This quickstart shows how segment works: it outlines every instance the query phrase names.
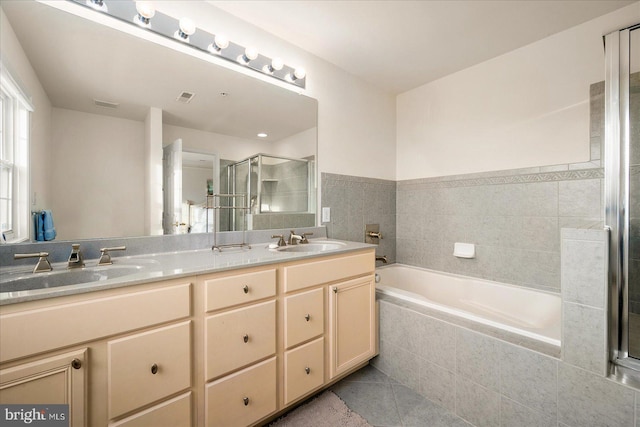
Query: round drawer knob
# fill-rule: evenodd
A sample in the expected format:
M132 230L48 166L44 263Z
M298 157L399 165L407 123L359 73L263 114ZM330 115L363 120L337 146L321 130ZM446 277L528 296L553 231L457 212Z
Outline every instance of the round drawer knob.
M305 367L305 371L308 376L310 373L310 369L309 367Z
M304 317L307 322L311 321L310 320L310 315L308 314L307 313Z
M244 343L248 343L249 339L248 333L247 335L246 333L243 337L243 339Z
M158 370L158 365L154 363L151 367L151 372L153 375L157 374Z
M248 397L244 397L243 400L244 405L247 406L248 406L249 402L249 398Z
M72 368L76 369L80 369L82 366L82 361L79 359L76 358L72 360L71 364Z
M246 295L249 291L249 288L246 284L243 288L243 291Z

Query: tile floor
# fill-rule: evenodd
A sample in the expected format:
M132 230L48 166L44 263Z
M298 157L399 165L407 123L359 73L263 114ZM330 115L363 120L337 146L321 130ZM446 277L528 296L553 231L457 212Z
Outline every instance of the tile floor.
M471 427L468 423L454 414L426 399L411 389L400 384L372 366L368 365L335 384L331 390L343 400L351 410L359 414L375 427Z

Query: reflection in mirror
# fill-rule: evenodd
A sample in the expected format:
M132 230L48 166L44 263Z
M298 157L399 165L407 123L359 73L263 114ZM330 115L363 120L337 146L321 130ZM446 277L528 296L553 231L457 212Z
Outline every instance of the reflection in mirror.
M163 147L182 139L182 151L217 156L212 178L197 178L199 196L190 193L188 182L180 182L183 196L175 205L173 232L201 232L211 230L208 214L199 209L209 192L228 191L227 166L263 153L272 156L316 161L317 105L315 100L154 42L105 26L31 0L1 3L2 68L8 70L32 102L30 137L29 188L24 196L28 204L27 211L51 210L59 240L111 237L130 237L163 233ZM253 228L294 226L301 213L285 213L258 212L274 218L253 220ZM308 189L308 200L315 201L315 163ZM305 214L313 219L309 225L315 225L315 205L309 201ZM227 221L219 230L232 229ZM257 133L266 133L268 137L260 138ZM132 32L145 31L133 26ZM184 167L181 179L187 180Z

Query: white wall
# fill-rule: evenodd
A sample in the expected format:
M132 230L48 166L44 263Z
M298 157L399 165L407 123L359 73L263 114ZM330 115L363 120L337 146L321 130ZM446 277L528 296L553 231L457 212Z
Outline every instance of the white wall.
M306 89L303 93L318 100L318 163L320 172L326 172L386 179L395 179L395 96L382 91L339 68L295 46L295 41L289 42L276 37L211 5L199 2L157 2L157 8L168 14L192 17L200 28L212 33L225 33L231 40L244 46L254 45L264 54L271 57L280 56L288 65L302 66L307 70Z
M179 138L183 140L183 150L203 153L216 154L222 159L239 161L258 153L266 151L263 142L247 139L194 129L171 125L163 124L163 146L167 145Z
M31 65L16 37L12 28L3 11L0 8L0 48L3 64L31 98L34 109L31 118L30 162L36 167L31 168L30 174L31 200L33 201L33 193L36 192L35 204L31 206L31 210L50 209L52 200L50 194L50 177L51 165L50 160L51 103Z
M267 153L285 157L300 158L304 158L316 155L317 147L317 128L314 127L278 141L273 142Z
M640 2L624 8L524 47L404 93L397 97L397 152L396 167L398 180L588 161L590 149L589 133L589 85L604 79L604 55L602 35L640 21Z
M106 237L140 236L144 234L145 222L145 124L141 122L55 108L52 113L51 152L50 162L54 165L51 181L54 220L59 240Z

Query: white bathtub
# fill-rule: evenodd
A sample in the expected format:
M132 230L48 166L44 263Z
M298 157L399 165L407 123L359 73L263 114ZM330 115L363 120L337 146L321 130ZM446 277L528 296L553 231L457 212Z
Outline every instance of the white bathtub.
M399 264L394 264L376 269L377 290L382 293L467 319L515 333L560 347L561 331L561 297L556 294L515 286Z

